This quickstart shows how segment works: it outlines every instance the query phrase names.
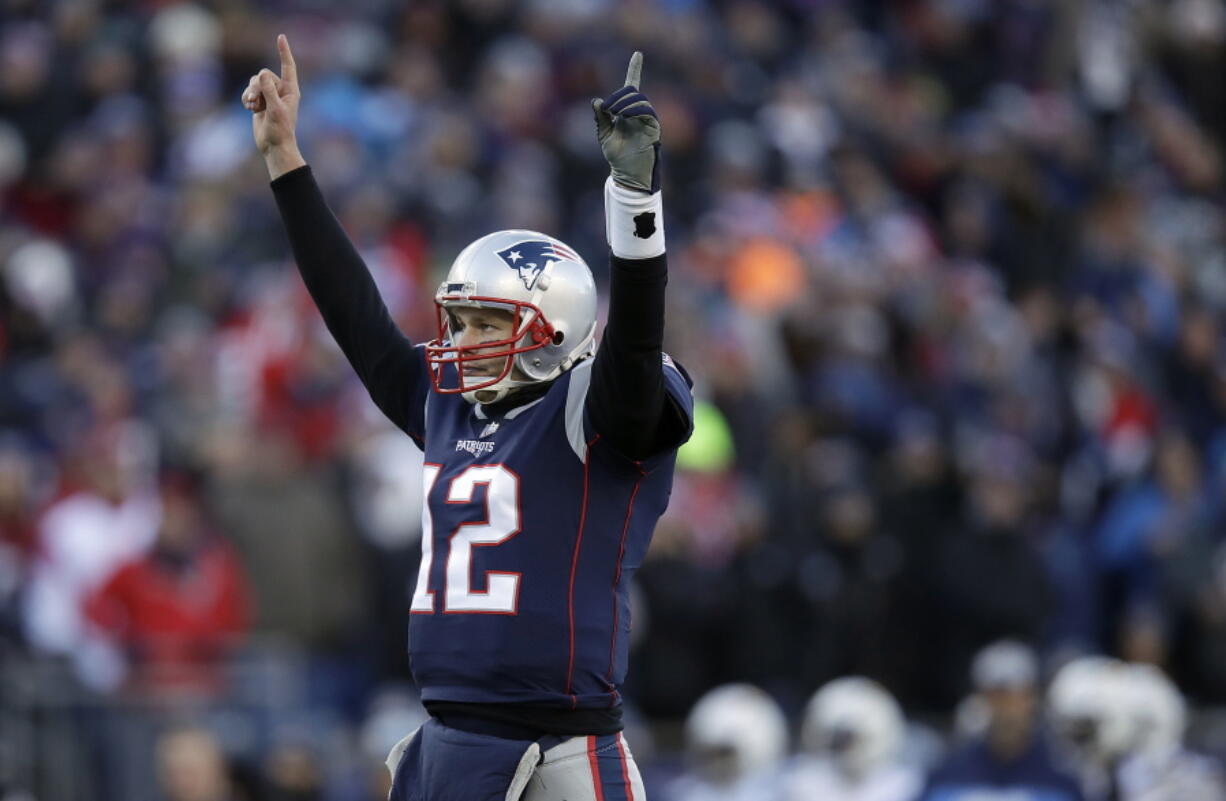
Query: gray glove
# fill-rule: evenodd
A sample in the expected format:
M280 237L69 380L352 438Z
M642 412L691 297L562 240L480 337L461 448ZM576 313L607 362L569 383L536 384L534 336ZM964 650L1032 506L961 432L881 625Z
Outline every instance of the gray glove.
M650 193L658 192L660 188L660 124L657 114L646 97L638 89L641 73L643 57L641 52L635 51L629 63L625 85L604 100L593 99L592 105L596 120L598 141L610 166L613 180L622 186Z

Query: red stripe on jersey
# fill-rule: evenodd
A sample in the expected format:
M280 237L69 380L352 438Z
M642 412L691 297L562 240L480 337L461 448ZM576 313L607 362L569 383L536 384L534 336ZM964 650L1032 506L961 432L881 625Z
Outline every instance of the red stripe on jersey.
M569 581L568 604L569 636L569 655L566 686L566 693L571 695L572 708L577 707L577 696L572 694L572 686L575 652L574 591L580 550L584 532L589 493L590 453L592 446L601 438L598 433L586 446L584 462L583 491L581 510Z
M596 801L604 801L604 797L597 753L597 740L596 736L588 736L588 747L587 751L594 789Z
M627 537L629 524L631 520L636 497L642 482L641 475L633 489L629 499L619 546L618 559L612 587L613 603L613 623L608 670L606 676L606 682L611 683L614 669L616 644L619 627L619 605L617 591L620 581ZM616 703L617 697L616 690L611 690L611 705Z

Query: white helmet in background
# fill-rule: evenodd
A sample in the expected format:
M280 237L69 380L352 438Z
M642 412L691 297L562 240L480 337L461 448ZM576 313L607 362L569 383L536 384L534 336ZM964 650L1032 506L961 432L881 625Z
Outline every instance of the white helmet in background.
M801 736L803 748L811 753L827 755L840 771L854 777L863 777L893 757L899 749L904 731L905 721L900 707L891 694L875 681L862 677L846 677L829 682L816 692L807 706Z
M787 723L779 706L768 694L756 686L738 683L715 688L702 697L690 712L685 729L687 750L702 774L715 783L729 783L776 765L784 758L788 745Z
M1182 745L1186 721L1186 705L1182 695L1174 683L1161 669L1149 664L1129 664L1128 669L1128 695L1133 731L1131 745L1134 752L1147 758L1164 759L1179 750Z
M1075 659L1064 665L1053 678L1048 691L1048 698L1051 716L1057 735L1071 746L1081 761L1103 766L1114 764L1127 753L1133 733L1128 703L1129 683L1129 667L1120 660L1099 656L1088 656Z
M486 235L467 246L456 258L435 295L438 318L438 336L426 345L425 351L435 389L443 393L461 393L468 402L497 402L517 387L551 381L594 352L597 299L592 272L578 254L558 239L531 230L505 230ZM515 322L511 337L467 347L453 345L451 310L457 307L493 308L510 312ZM467 362L484 360L505 356L505 367L493 376L466 377L461 367Z

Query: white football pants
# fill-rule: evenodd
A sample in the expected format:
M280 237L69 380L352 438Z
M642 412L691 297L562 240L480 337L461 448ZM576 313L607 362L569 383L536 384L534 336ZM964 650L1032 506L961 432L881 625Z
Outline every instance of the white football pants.
M623 736L619 735L573 737L545 751L542 760L533 773L520 801L646 801L646 795L638 769Z
M571 737L541 753L538 744L530 744L507 792L504 801L646 801L646 795L640 774L623 735L619 733L615 735ZM395 745L387 759L387 765L394 781L400 760L417 732L413 732Z

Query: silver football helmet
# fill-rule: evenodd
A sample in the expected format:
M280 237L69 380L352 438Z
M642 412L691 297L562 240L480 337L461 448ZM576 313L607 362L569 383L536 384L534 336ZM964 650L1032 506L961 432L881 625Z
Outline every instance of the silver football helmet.
M443 393L459 393L471 403L499 401L515 388L553 380L594 352L597 298L594 280L588 266L576 252L554 237L530 230L505 230L489 234L468 245L455 260L435 295L438 318L438 336L426 345L425 351L435 389ZM513 314L513 333L507 338L472 346L454 346L451 310L457 307L496 308ZM464 363L505 357L505 366L493 376L465 377Z

